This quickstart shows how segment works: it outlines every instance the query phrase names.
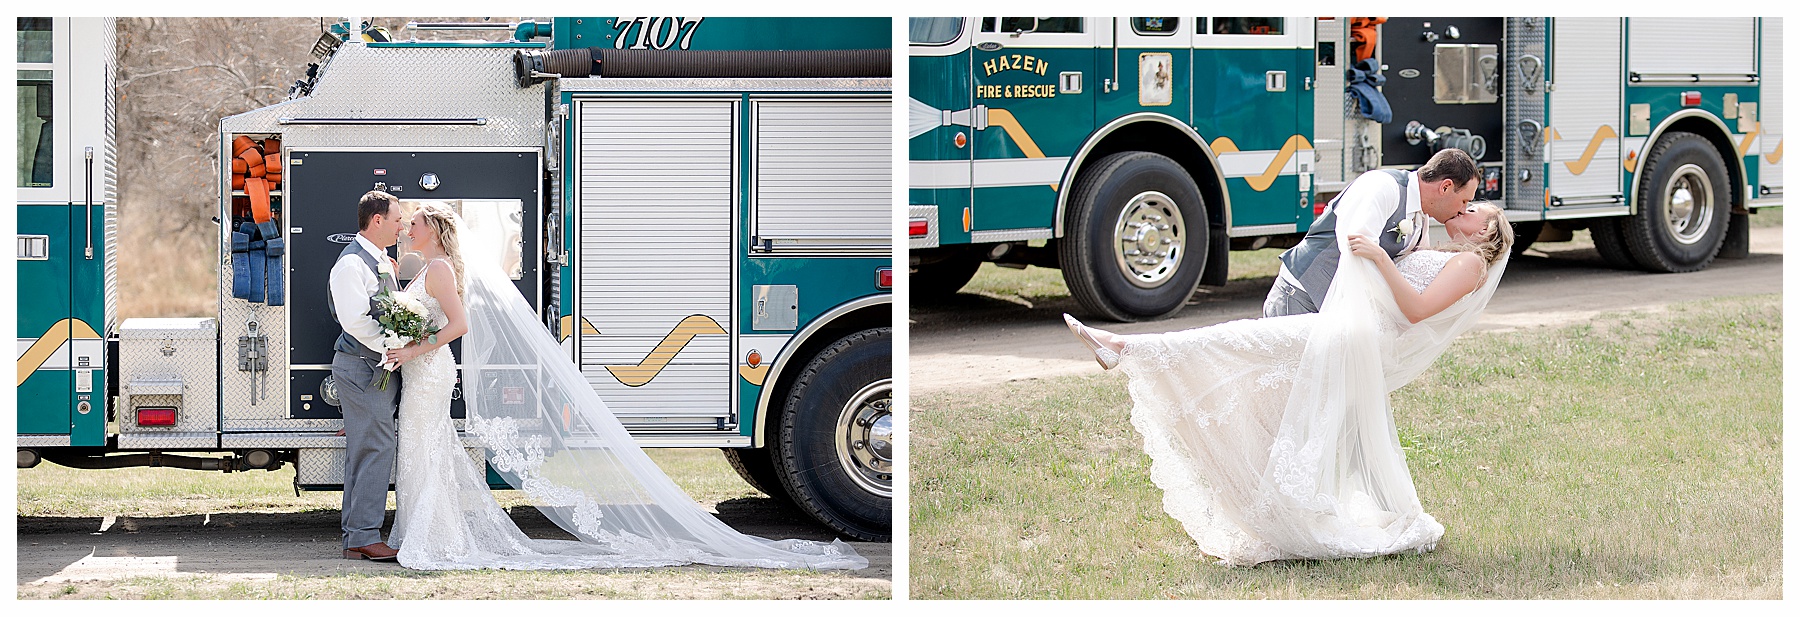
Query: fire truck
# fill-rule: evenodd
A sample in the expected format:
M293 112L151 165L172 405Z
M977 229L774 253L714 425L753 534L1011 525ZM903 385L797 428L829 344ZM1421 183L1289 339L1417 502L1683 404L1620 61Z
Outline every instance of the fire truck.
M1747 216L1757 208L1782 205L1782 20L1778 18L1703 18L983 17L909 20L909 218L911 290L922 300L956 292L981 265L1059 267L1074 299L1093 316L1122 321L1163 318L1179 310L1200 285L1224 285L1230 251L1292 246L1327 202L1364 171L1386 168L1414 169L1442 148L1463 148L1481 164L1477 198L1502 204L1518 232L1520 252L1534 242L1567 241L1575 230L1588 229L1601 256L1617 267L1669 273L1703 269L1715 258L1747 255Z
M848 537L880 541L890 537L892 485L891 22L885 18L600 17L507 23L508 41L398 40L358 19L335 24L313 47L315 60L284 102L224 118L219 125L217 254L219 295L216 315L119 320L116 229L111 96L114 24L104 19L40 18L21 37L21 92L43 121L22 124L19 192L18 445L21 469L45 460L77 468L165 466L236 471L294 466L296 490L340 490L343 466L342 422L329 366L337 327L326 306L327 271L357 232L355 206L363 192L383 189L407 203L440 202L460 211L470 232L506 238L502 267L639 445L655 448L721 448L743 479ZM541 398L523 388L502 389L493 400L464 400L459 386L450 412L460 430L466 405L532 405ZM395 250L402 285L423 267L402 245ZM495 28L487 24L409 24L412 31ZM472 458L485 453L466 438Z

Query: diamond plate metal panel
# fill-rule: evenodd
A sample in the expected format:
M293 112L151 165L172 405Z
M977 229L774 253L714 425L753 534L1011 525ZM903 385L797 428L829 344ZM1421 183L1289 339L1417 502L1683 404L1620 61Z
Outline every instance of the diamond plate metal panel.
M311 95L221 120L222 133L281 133L286 147L531 147L543 144L545 85L518 88L513 72L511 48L372 48L357 42L347 42L325 64ZM469 126L319 125L282 125L280 118L486 118L486 124Z
M1513 220L1531 220L1541 216L1544 202L1543 166L1545 151L1542 127L1547 126L1544 81L1541 62L1546 58L1545 20L1541 18L1507 18L1504 68L1507 80L1503 91L1507 92L1504 155L1503 195L1506 209L1533 213ZM1529 57L1538 59L1540 69L1530 85L1526 84L1527 72L1520 67L1531 65ZM1535 126L1522 131L1520 126ZM1528 180L1522 173L1530 173Z
M118 445L121 450L200 449L210 450L218 447L218 435L210 432L141 433L121 432L118 439Z
M933 248L939 246L939 230L937 214L938 206L934 205L909 205L909 221L918 220L929 221L928 230L925 236L910 239L910 248Z
M1348 180L1344 166L1345 138L1349 120L1356 116L1346 112L1345 100L1349 98L1344 91L1349 45L1347 34L1348 18L1339 17L1315 22L1315 35L1318 46L1331 43L1334 48L1330 65L1318 64L1320 58L1314 58L1316 83L1312 93L1314 100L1314 152L1318 160L1315 179L1323 188L1340 185Z
M230 296L232 269L229 261L220 265L220 333L218 347L218 376L222 431L265 430L335 430L341 427L341 420L296 420L288 418L288 357L282 350L289 349L286 307L252 303ZM249 372L237 370L238 337L249 335L251 321L257 322L257 332L268 338L267 371Z
M136 319L127 319L119 326L120 348L118 364L120 408L117 412L122 448L126 442L126 436L134 434L204 436L203 442L183 441L182 447L211 447L215 445L219 409L215 384L217 365L216 345L217 325L213 318ZM136 410L144 406L172 406L178 408L176 426L137 426ZM133 394L134 383L180 381L183 394Z
M328 449L343 450L347 438L331 433L320 432L308 433L279 432L267 433L228 433L220 436L220 447L228 449L270 448L283 449Z
M71 441L70 436L66 435L18 435L16 438L17 446L22 447L64 447L69 446Z

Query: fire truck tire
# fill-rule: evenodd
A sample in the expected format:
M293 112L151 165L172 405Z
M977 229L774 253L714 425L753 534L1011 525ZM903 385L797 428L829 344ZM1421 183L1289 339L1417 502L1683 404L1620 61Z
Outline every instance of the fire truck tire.
M1622 221L1621 230L1631 255L1644 269L1655 272L1685 272L1703 269L1714 259L1723 244L1731 208L1731 180L1723 158L1710 141L1698 135L1684 132L1673 132L1660 139L1645 160L1639 189L1637 214Z
M911 296L914 301L934 301L946 299L954 295L974 277L983 262L978 254L958 255L933 263L914 266L909 279L911 286Z
M768 448L722 448L725 457L732 467L745 482L779 502L786 504L793 503L781 482L780 472L776 467L772 459L772 450Z
M783 410L774 463L780 469L782 484L795 505L841 535L865 541L889 541L892 527L892 346L889 326L853 332L821 350L797 375Z
M1197 287L1208 255L1208 218L1202 196L1193 178L1175 160L1152 152L1133 151L1111 154L1085 167L1075 179L1066 217L1067 228L1058 248L1060 265L1072 296L1089 313L1119 322L1164 318L1181 309Z
M1627 222L1623 217L1594 219L1590 225L1590 233L1600 256L1611 266L1621 269L1641 269L1626 246L1622 230L1623 224Z

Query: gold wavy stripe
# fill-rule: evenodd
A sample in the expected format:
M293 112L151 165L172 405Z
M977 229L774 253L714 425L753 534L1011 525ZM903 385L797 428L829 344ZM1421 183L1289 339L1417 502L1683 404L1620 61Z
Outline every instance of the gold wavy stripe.
M1778 164L1782 158L1784 141L1783 139L1782 141L1778 141L1778 144L1775 150L1764 157L1770 164Z
M1748 150L1760 132L1760 122L1756 127L1745 135L1737 146L1739 157L1747 156Z
M574 315L565 315L560 318L560 324L558 330L562 335L558 342L566 341L569 337L573 330ZM586 335L597 335L601 333L585 318L581 318L581 334Z
M989 108L988 113L989 126L999 126L1017 144L1022 152L1029 158L1045 158L1044 154L1014 115L1005 109ZM1054 190L1058 189L1058 183L1053 183L1049 186Z
M603 366L625 386L636 387L645 385L655 378L694 337L707 334L728 334L713 318L699 314L686 317L667 335L637 365L609 365Z
M762 386L771 367L771 364L765 364L755 368L748 367L747 365L740 365L737 370L745 380L753 385Z
M1576 161L1564 163L1572 174L1581 175L1592 162L1604 140L1619 137L1614 129L1608 125L1602 125L1596 131L1595 135L1591 138L1583 155Z
M36 340L18 360L17 369L17 385L21 385L58 349L65 343L73 339L98 339L102 338L91 326L78 319L65 319L55 323L40 337Z
M1287 140L1263 173L1257 176L1243 177L1253 190L1260 192L1268 189L1279 176L1282 170L1289 161L1299 150L1312 148L1311 144L1302 135L1293 135ZM1241 151L1229 137L1219 137L1210 144L1215 154L1237 153Z

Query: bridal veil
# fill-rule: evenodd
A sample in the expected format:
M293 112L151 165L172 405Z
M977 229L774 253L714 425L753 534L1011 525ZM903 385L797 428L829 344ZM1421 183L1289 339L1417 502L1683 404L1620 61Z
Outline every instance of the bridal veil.
M622 426L499 267L503 238L491 232L495 225L461 225L470 331L462 343L462 371L469 432L487 449L491 467L513 487L524 492L539 510L582 543L571 548L590 567L635 567L688 564L819 569L861 569L869 563L842 541L769 540L738 533L705 511L651 461Z

